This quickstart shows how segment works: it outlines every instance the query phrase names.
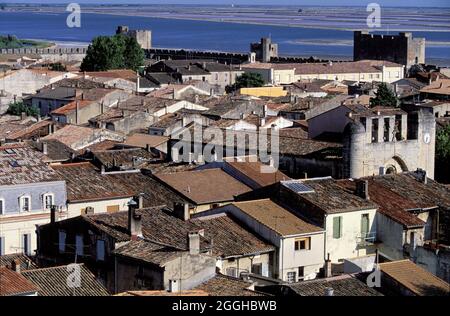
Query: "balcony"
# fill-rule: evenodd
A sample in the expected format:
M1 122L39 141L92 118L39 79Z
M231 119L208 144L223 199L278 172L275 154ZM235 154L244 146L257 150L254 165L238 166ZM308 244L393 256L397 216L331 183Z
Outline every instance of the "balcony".
M363 233L358 236L357 237L357 242L358 246L362 247L367 246L371 246L375 244L376 242L376 233L374 232L369 232L367 233Z

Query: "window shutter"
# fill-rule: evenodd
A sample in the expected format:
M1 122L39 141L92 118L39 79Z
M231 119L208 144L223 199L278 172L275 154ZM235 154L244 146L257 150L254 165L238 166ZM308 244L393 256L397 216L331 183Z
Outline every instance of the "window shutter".
M0 237L0 255L4 255L5 253L5 237Z
M262 276L267 277L269 277L269 273L268 264L266 263L262 263Z
M338 216L340 217L334 217L333 220L333 238L337 239L341 237L342 223L342 217Z
M31 234L27 234L27 255L31 255Z

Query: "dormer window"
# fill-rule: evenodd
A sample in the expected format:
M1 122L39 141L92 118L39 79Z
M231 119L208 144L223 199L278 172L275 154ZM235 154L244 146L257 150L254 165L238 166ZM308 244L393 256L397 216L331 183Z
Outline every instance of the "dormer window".
M31 209L31 198L28 196L23 196L19 198L20 211L23 212L29 212Z
M43 204L44 210L50 210L52 205L54 205L54 194L50 193L48 193L43 195Z

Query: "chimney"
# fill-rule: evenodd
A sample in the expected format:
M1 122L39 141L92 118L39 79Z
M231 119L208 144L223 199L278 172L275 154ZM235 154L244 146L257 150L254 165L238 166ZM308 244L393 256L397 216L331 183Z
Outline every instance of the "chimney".
M210 95L211 97L214 96L214 90L212 87L210 90Z
M20 261L17 259L16 259L11 262L11 269L17 273L21 273Z
M25 112L21 112L21 120L25 120L27 117L26 113Z
M51 222L52 224L56 222L56 207L57 209L56 205L52 205L50 208L50 216Z
M189 250L189 254L192 255L199 255L200 253L200 236L198 232L193 232L188 234Z
M143 209L144 207L144 194L146 193L139 193L138 197L137 195L138 205L138 209Z
M138 236L139 237L142 236L142 230L141 215L136 214L136 210L138 206L138 203L132 199L128 204L128 231L130 235L132 240L136 240Z
M325 287L325 291L324 295L327 296L334 296L334 292L333 288L329 287L327 287L326 289Z
M260 118L260 126L264 126L266 123L266 121L264 117L262 118Z
M357 180L356 183L356 194L360 197L366 200L369 200L368 184L368 180Z
M48 144L46 142L42 142L42 153L45 155L49 154L48 153Z
M419 181L423 183L423 184L427 184L427 172L424 170L419 168L416 171L417 176L418 174L419 180Z
M324 273L324 277L327 278L332 277L332 267L330 258L330 254L328 252L327 257L327 259L325 261Z
M181 203L175 202L173 206L173 211L175 216L185 221L189 220L190 219L190 215L189 204L187 203Z

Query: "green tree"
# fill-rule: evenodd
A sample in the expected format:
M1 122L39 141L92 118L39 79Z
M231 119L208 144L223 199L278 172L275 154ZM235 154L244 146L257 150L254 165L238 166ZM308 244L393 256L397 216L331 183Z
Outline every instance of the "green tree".
M145 56L144 53L139 44L134 38L129 37L125 37L124 44L124 65L126 69L131 69L137 71L144 63Z
M450 166L449 162L450 158L450 124L438 130L436 134L436 170L439 170L439 172L436 172L436 179L440 182L446 183L450 183Z
M58 71L62 72L67 71L66 65L65 67L62 63L58 62L59 63L54 63L50 65L50 70L54 71Z
M19 116L23 113L24 113L28 116L38 117L40 113L38 108L34 107L30 107L19 101L19 102L11 102L8 108L7 113L11 115L15 115Z
M122 35L117 35L113 36L102 36L96 37L88 48L86 57L84 59L81 65L81 71L105 71L113 69L130 69L137 70L144 63L144 55L143 51L135 39L133 38Z
M372 107L377 106L394 107L398 107L399 103L397 98L393 91L385 84L387 83L381 83L378 87L375 97L370 100L370 106Z
M236 82L232 85L230 85L226 87L226 91L227 93L231 93L240 89L243 88L257 87L261 87L264 85L264 81L261 75L256 73L245 73L240 76L236 78Z

